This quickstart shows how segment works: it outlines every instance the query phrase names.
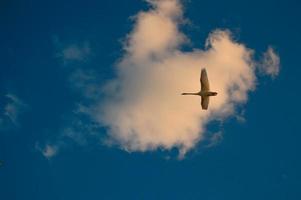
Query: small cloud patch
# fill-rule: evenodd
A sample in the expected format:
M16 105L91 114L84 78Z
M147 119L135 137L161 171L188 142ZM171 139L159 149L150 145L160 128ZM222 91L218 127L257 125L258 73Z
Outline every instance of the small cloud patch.
M24 103L21 99L14 94L10 93L9 93L4 96L6 101L5 100L6 103L2 106L0 118L0 128L2 129L6 129L19 126L19 119L22 114L28 109L28 105Z
M54 145L47 144L43 146L40 146L37 142L36 146L36 150L37 150L42 153L42 154L45 158L50 159L55 156L58 152L58 148L59 150L58 146Z
M259 63L258 67L260 72L267 75L272 76L270 77L274 78L279 74L280 68L280 58L273 48L269 46L266 52L264 52L262 61Z
M54 43L56 50L56 57L60 59L64 65L67 65L76 62L84 62L88 60L91 55L91 50L90 43L86 41L81 43L76 43L64 44L60 41L58 37L55 37L54 39Z

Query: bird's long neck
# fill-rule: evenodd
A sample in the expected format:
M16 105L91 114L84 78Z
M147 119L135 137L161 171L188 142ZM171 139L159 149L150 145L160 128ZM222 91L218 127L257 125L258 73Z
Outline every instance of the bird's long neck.
M182 95L200 95L200 93L198 92L196 93L182 93Z

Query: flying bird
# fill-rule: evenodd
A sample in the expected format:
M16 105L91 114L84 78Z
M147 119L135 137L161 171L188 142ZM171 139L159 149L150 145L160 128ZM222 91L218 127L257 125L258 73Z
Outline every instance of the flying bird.
M201 88L200 92L194 93L182 93L182 95L196 95L201 96L201 103L203 111L208 109L209 101L209 97L212 96L216 96L217 94L217 92L212 92L210 91L209 82L206 70L205 68L201 70L201 74L200 78Z

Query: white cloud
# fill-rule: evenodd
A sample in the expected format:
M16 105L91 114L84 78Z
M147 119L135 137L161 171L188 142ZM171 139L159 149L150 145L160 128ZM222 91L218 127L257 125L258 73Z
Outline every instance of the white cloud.
M192 148L198 141L202 139L206 123L215 118L224 118L234 113L234 105L247 101L247 92L254 89L255 84L254 65L251 59L252 51L232 40L230 33L218 30L212 33L208 40L210 45L206 51L198 50L188 53L184 53L175 48L165 50L154 59L155 48L151 53L142 48L139 52L145 51L144 57L138 59L132 53L128 53L121 62L119 66L119 78L110 82L106 91L108 98L105 102L100 104L97 111L93 114L97 121L110 129L110 136L124 148L130 151L140 151L151 150L161 147L169 149L175 146L179 147L183 153ZM201 67L206 67L211 81L211 89L219 93L217 97L211 98L210 106L208 111L201 110L199 97L182 97L181 93L187 91L196 91L200 89L199 79Z
M183 155L199 141L203 139L207 123L215 119L224 119L235 113L235 105L246 103L248 96L248 92L255 89L255 83L256 79L255 72L256 63L253 59L254 50L249 49L243 44L233 40L231 32L227 30L215 30L209 36L206 42L206 50L196 49L190 52L183 52L179 49L187 40L185 35L181 33L178 26L183 21L182 14L182 6L178 0L147 0L153 8L148 11L139 13L136 17L136 21L133 31L128 35L125 47L125 54L117 66L117 78L109 82L103 89L106 95L106 99L98 104L91 106L90 115L99 123L108 128L110 140L118 144L127 151L145 151L160 148L170 149L177 146ZM192 91L198 91L200 88L199 79L201 67L206 67L209 77L212 91L218 91L218 96L211 98L208 112L200 109L200 98L194 96L188 97L181 96L181 92ZM279 57L269 50L261 67L271 66L270 58L274 61ZM276 74L271 71L271 75Z
M98 95L100 90L104 94L98 102L88 106L81 107L79 111L89 115L99 125L106 127L108 131L108 138L105 142L109 144L117 144L123 149L129 151L142 151L155 150L159 148L170 149L176 146L180 151L180 156L184 156L186 152L194 147L199 141L204 139L207 124L214 119L223 120L232 115L235 117L237 105L242 105L248 101L248 92L255 90L256 76L255 72L258 62L253 59L254 50L248 48L243 44L235 41L229 30L215 30L210 33L206 42L205 49L195 49L189 52L181 52L181 46L190 40L179 30L179 25L185 21L182 16L182 6L178 0L145 0L153 7L148 11L144 11L137 14L135 18L135 24L133 30L127 37L124 48L125 52L117 65L117 74L115 79L110 81L99 90L96 84L91 82L91 77L81 72L75 74L72 78L82 80L77 87L85 90L92 89ZM180 96L182 92L200 91L199 75L204 66L207 70L212 90L218 92L218 96L211 98L208 112L201 110L200 98L193 96ZM275 64L278 57L272 50L269 49L259 67L263 69ZM219 132L212 137L211 145L217 144L223 135ZM79 138L73 130L64 135L72 138ZM98 99L92 95L84 95L89 98ZM271 72L270 75L274 76L276 74Z
M276 52L275 51L272 47L269 47L265 53L264 52L262 62L258 65L259 67L260 72L264 73L264 74L272 76L272 78L274 78L279 74L280 68L280 59Z

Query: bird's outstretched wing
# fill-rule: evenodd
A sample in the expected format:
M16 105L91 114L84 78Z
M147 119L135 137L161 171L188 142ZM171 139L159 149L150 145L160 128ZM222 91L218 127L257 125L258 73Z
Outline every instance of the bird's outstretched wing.
M200 83L201 81L201 91L208 91L210 90L208 77L207 74L206 69L202 69L201 72Z
M207 110L208 109L209 101L209 96L208 96L203 97L202 95L201 102L202 108L203 110Z

